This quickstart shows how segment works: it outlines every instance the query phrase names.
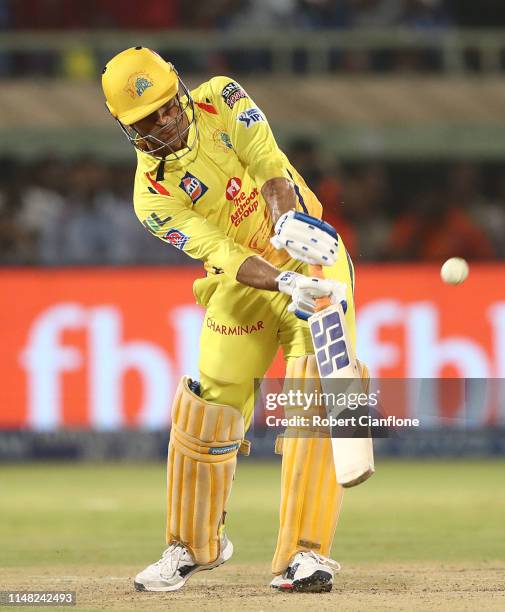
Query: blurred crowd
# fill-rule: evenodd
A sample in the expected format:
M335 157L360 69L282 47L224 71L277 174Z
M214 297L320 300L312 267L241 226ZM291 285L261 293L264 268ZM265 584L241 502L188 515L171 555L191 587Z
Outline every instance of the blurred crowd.
M323 217L337 228L355 261L440 261L456 255L472 260L505 259L505 178L502 164L481 165L470 161L418 163L392 162L386 164L372 161L341 164L322 160L318 148L311 142L301 140L292 144L288 153L293 164L302 174L323 205Z
M118 265L187 262L185 255L154 238L140 225L133 211L132 196L134 169L131 164L102 164L92 158L84 157L67 162L49 156L28 165L8 159L0 160L0 264L68 265Z
M337 228L355 261L441 261L450 256L460 256L472 260L505 259L505 174L503 165L463 162L432 164L380 163L373 161L341 164L325 158L312 142L301 140L292 143L287 152L293 164L301 173L324 205L324 218ZM132 209L132 191L134 168L130 163L102 163L87 157L67 161L46 157L30 164L0 158L0 265L87 265L190 264L195 262L176 249L151 236L139 223Z
M118 28L145 29L193 27L207 28L247 26L255 25L259 20L266 25L277 25L281 20L285 26L328 27L349 27L363 25L389 25L410 19L409 14L413 10L429 15L429 20L438 19L438 12L446 9L444 0L210 0L204 2L189 2L181 0L146 0L140 3L135 0L89 0L85 3L74 0L31 0L25 3L14 0L0 0L1 21L3 28L29 29L76 28Z
M505 14L502 3L491 0L480 0L478 4L471 0L207 0L203 2L187 0L145 0L141 3L136 0L33 0L26 2L14 0L0 0L0 27L13 29L126 28L130 29L197 28L209 29L238 27L249 28L259 25L273 29L278 27L325 28L384 27L401 25L414 28L439 27L451 23L457 26L497 26Z
M206 51L191 48L182 50L180 46L171 44L170 32L179 29L194 29L221 32L224 38L229 32L260 32L271 36L273 44L277 31L292 32L294 36L321 29L352 30L401 27L418 31L440 32L447 28L470 27L505 27L505 4L491 0L481 0L477 3L472 0L208 0L204 2L181 0L90 0L83 2L76 0L32 0L25 2L14 0L0 0L0 31L88 30L107 29L111 31L128 30L167 30L166 43L156 46L161 53L172 58L179 68L187 72L210 72L232 70L236 72L267 72L272 70L274 45L269 43L265 47ZM58 50L38 49L27 39L27 48L5 49L0 53L0 76L5 78L37 75L49 77L94 78L112 53L99 43L97 48L88 47L77 40L74 46ZM444 69L443 43L434 35L432 48L414 49L407 44L401 49L389 48L386 43L372 52L331 48L326 63L329 70L346 72L381 71L438 71ZM464 63L467 68L478 71L482 69L478 53L470 48L465 52ZM309 64L305 52L298 50L291 56L294 71L306 71Z

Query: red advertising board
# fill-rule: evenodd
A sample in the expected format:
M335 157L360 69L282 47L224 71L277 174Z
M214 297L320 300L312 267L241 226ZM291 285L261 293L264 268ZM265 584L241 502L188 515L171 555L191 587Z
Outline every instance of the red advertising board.
M200 273L193 268L160 268L38 269L13 269L0 271L2 344L0 354L2 399L0 413L0 427L50 430L62 427L88 427L104 430L122 427L165 428L169 422L171 398L180 377L184 372L197 377L198 339L203 312L193 300L192 281ZM363 266L357 268L356 300L358 307L358 355L370 365L373 376L423 378L444 376L488 378L505 378L505 265L472 265L469 279L461 286L453 287L442 284L437 266ZM278 360L273 371L279 375L282 365Z

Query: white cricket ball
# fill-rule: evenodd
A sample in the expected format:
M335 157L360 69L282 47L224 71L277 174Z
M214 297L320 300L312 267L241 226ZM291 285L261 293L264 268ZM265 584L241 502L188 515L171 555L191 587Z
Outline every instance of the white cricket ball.
M462 258L454 257L447 260L443 265L441 269L441 278L446 284L457 285L463 283L469 275L469 267L467 262Z

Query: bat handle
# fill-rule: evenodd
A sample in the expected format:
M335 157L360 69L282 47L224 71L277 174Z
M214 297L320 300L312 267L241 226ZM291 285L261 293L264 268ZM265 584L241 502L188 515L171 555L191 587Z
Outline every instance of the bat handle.
M319 312L330 306L331 302L329 297L322 297L316 299L316 312ZM318 278L324 279L323 269L321 265L309 265L309 270L311 275Z

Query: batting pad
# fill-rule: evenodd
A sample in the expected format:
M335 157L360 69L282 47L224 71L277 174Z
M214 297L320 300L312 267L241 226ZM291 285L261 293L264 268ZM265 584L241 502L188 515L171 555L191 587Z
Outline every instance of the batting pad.
M344 490L337 484L333 460L331 441L329 437L318 437L318 431L312 431L308 436L306 429L302 432L290 426L276 444L276 451L282 454L280 517L280 525L276 549L272 563L272 572L276 575L285 571L292 556L299 551L312 550L327 557L330 551L339 515ZM296 388L306 393L321 389L316 361L313 354L288 360L286 379L297 379ZM320 414L322 409L318 406L305 411L305 415Z
M241 413L234 407L207 402L189 390L187 377L183 377L179 384L174 400L172 414L172 426L168 451L167 500L167 543L180 542L187 546L198 564L212 563L220 554L220 528L223 524L225 506L229 496L236 466L236 457L244 437L244 422Z

